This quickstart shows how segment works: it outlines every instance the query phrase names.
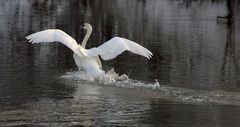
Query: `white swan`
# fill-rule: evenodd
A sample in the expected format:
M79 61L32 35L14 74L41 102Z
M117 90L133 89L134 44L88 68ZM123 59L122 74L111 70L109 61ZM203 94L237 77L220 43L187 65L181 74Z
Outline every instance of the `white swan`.
M85 36L81 45L78 44L75 39L74 39L67 34L61 30L57 29L50 29L38 32L27 36L26 38L29 42L33 43L48 42L59 42L65 45L73 51L74 53L73 55L75 62L79 69L85 71L88 76L93 79L99 79L103 78L106 74L105 73L102 69L102 65L99 57L100 55L103 60L109 60L114 58L120 54L125 51L129 51L136 54L141 55L149 59L152 57L152 52L138 44L134 42L124 38L119 37L115 37L113 38L101 45L96 48L86 49L85 48L87 41L90 36L92 32L92 28L90 24L86 23L84 23L84 27L83 28L87 30L87 34ZM115 80L111 77L110 78L111 80Z

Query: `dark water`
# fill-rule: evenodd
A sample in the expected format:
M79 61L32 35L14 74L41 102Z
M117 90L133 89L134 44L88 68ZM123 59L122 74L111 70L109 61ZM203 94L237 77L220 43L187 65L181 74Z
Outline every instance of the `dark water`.
M100 1L92 0L0 0L0 126L49 126L53 127L80 126L169 126L216 126L240 126L240 69L240 6L238 0L233 1L217 0L107 0ZM112 61L103 61L103 68L107 71L113 67L118 74L126 74L132 79L144 82L146 86L152 83L157 79L162 86L160 90L140 88L122 88L115 85L107 86L98 83L79 81L73 81L60 78L67 72L73 72L77 70L72 57L72 52L62 44L57 43L32 45L26 42L25 36L38 31L51 28L58 28L65 31L79 42L83 39L85 32L79 28L85 22L89 22L93 27L93 33L88 43L87 48L100 45L115 35L128 38L144 46L152 51L154 55L151 60L125 52ZM224 19L217 23L217 16L225 16L231 13L230 24ZM133 85L133 81L126 84Z

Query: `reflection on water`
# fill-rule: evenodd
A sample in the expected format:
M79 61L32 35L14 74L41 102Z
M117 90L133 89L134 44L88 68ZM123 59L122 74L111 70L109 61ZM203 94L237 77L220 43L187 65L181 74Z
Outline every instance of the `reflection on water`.
M81 0L13 0L5 1L1 0L0 5L0 110L0 125L25 124L35 124L45 126L103 125L140 125L199 126L238 126L238 106L208 105L187 104L180 102L171 101L171 98L165 98L158 91L118 88L81 82L79 87L75 88L76 82L61 83L58 78L67 71L77 69L72 58L72 52L64 46L58 43L30 45L23 37L34 32L50 28L58 28L64 30L80 43L85 33L80 28L85 21L93 25L93 33L87 45L88 48L99 45L114 36L120 36L128 38L137 42L151 50L155 56L149 61L142 57L128 53L124 53L113 60L103 62L104 70L114 68L118 74L127 74L130 78L145 82L154 82L156 78L162 86L172 86L200 91L199 94L208 96L218 90L224 92L220 96L231 98L233 96L238 95L240 82L239 78L240 38L239 34L240 26L239 0L233 0L149 0L113 0L109 1ZM217 16L227 16L230 15L229 24L217 23Z
M238 81L239 83L238 76L239 70L239 66L237 62L238 61L236 55L235 56L236 51L235 46L236 48L236 21L235 21L237 10L236 11L238 0L234 1L235 0L229 0L231 1L227 1L228 13L227 18L228 20L227 25L228 25L226 42L225 46L223 64L222 68L222 72L224 79L223 79L225 83L230 84L234 84L234 81ZM228 78L229 77L234 80L229 80ZM228 80L226 80L227 78ZM233 73L230 73L231 72Z

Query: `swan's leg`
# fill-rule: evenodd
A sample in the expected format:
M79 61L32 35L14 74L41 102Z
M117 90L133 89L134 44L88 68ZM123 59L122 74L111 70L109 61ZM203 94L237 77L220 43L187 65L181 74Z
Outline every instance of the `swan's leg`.
M102 64L100 59L98 55L95 59L97 63L98 64L100 69L102 69Z

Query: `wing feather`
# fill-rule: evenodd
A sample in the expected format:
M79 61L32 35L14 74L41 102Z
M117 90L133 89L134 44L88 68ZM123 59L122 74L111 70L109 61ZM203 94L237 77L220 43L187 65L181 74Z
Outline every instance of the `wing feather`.
M75 39L74 39L66 33L64 31L57 29L50 29L46 30L38 32L35 33L27 36L26 38L30 43L34 43L49 42L59 42L65 45L69 48L75 53L81 56L82 53L81 52L80 54L81 50L78 50L79 46L76 41Z
M96 56L100 55L104 60L107 60L112 59L119 55L125 51L129 51L136 54L141 55L149 59L153 56L152 52L140 45L130 40L123 38L119 37L115 37L110 40L96 48L93 48L86 51L86 54L89 56Z

